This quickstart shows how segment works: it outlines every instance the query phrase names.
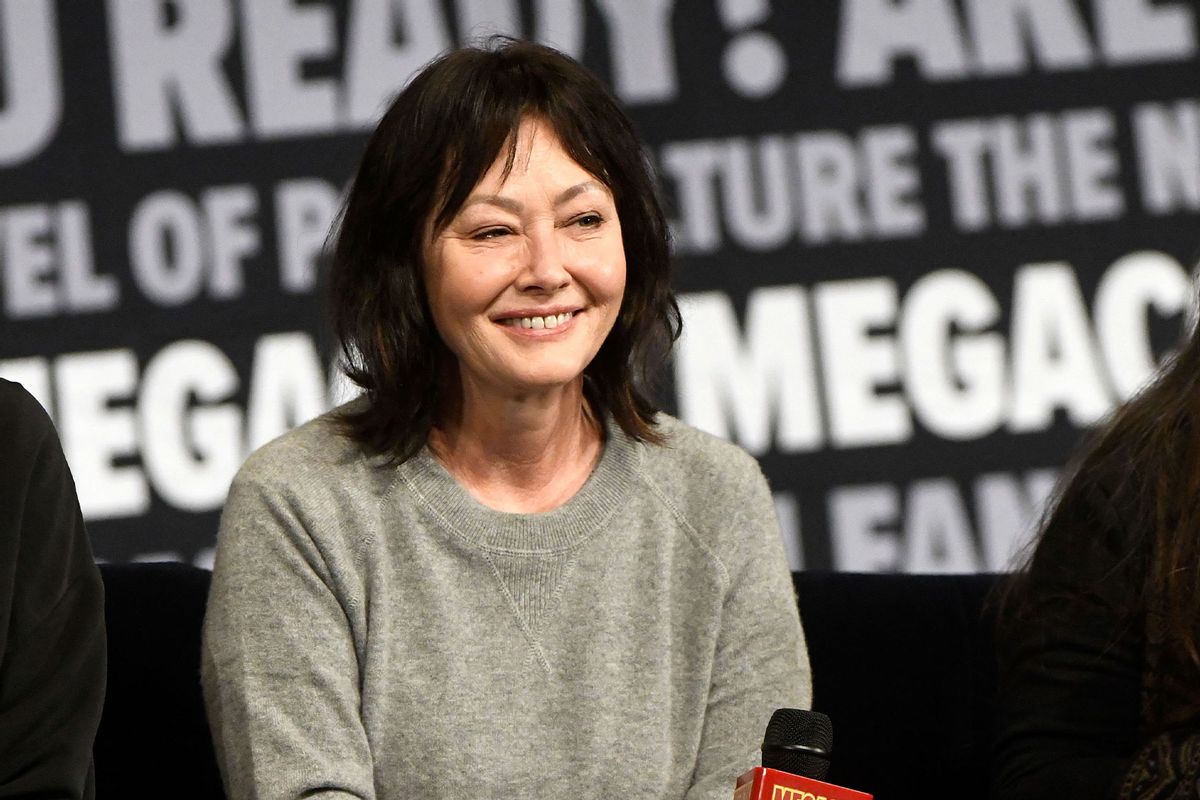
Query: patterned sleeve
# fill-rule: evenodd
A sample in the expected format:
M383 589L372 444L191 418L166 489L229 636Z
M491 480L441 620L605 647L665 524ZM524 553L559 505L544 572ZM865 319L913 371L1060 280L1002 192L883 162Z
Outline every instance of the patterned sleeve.
M1135 757L1121 784L1118 800L1195 800L1200 797L1200 732L1194 731L1163 733L1145 744Z

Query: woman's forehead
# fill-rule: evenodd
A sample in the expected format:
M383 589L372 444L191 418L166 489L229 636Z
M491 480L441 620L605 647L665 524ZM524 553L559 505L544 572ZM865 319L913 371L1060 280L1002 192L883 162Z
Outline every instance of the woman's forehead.
M553 127L542 121L528 120L522 122L515 135L507 140L494 160L472 188L459 211L474 203L487 202L503 207L515 206L521 202L513 197L532 186L545 191L554 205L564 204L578 196L590 193L600 193L611 199L613 193L608 185L576 160L569 152Z

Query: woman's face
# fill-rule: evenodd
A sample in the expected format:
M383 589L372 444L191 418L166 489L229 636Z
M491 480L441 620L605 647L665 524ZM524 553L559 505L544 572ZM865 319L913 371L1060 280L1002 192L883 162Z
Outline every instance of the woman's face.
M624 291L626 268L622 236L615 203L607 187L568 156L554 131L534 118L520 124L513 168L503 179L504 151L488 169L450 224L426 241L424 267L428 299L439 335L456 357L464 390L491 396L518 397L578 381L616 321Z

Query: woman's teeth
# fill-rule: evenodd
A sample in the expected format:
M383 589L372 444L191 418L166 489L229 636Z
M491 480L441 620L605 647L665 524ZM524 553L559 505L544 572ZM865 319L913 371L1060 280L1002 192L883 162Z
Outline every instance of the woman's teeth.
M505 325L530 329L547 329L554 328L572 318L574 312L566 312L555 315L528 317L508 318L501 321Z

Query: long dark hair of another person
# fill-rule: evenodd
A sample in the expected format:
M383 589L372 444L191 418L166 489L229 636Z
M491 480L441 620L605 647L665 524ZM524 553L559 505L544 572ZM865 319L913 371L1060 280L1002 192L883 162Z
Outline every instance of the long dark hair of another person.
M1199 324L1151 383L1120 408L1091 436L1064 476L1041 529L1067 531L1070 540L1032 550L1001 595L998 636L1001 664L1015 657L1017 641L1026 641L1053 627L1056 615L1074 603L1088 603L1104 593L1098 586L1082 586L1077 596L1063 596L1047 577L1070 572L1072 556L1095 544L1083 539L1094 535L1100 526L1084 524L1073 516L1093 506L1090 499L1103 494L1120 520L1123 535L1115 557L1105 574L1088 576L1092 581L1134 579L1127 582L1138 588L1111 609L1114 636L1134 625L1144 632L1153 616L1159 654L1160 690L1170 692L1171 703L1150 703L1150 718L1142 720L1148 732L1164 731L1181 721L1200 717L1200 328Z

